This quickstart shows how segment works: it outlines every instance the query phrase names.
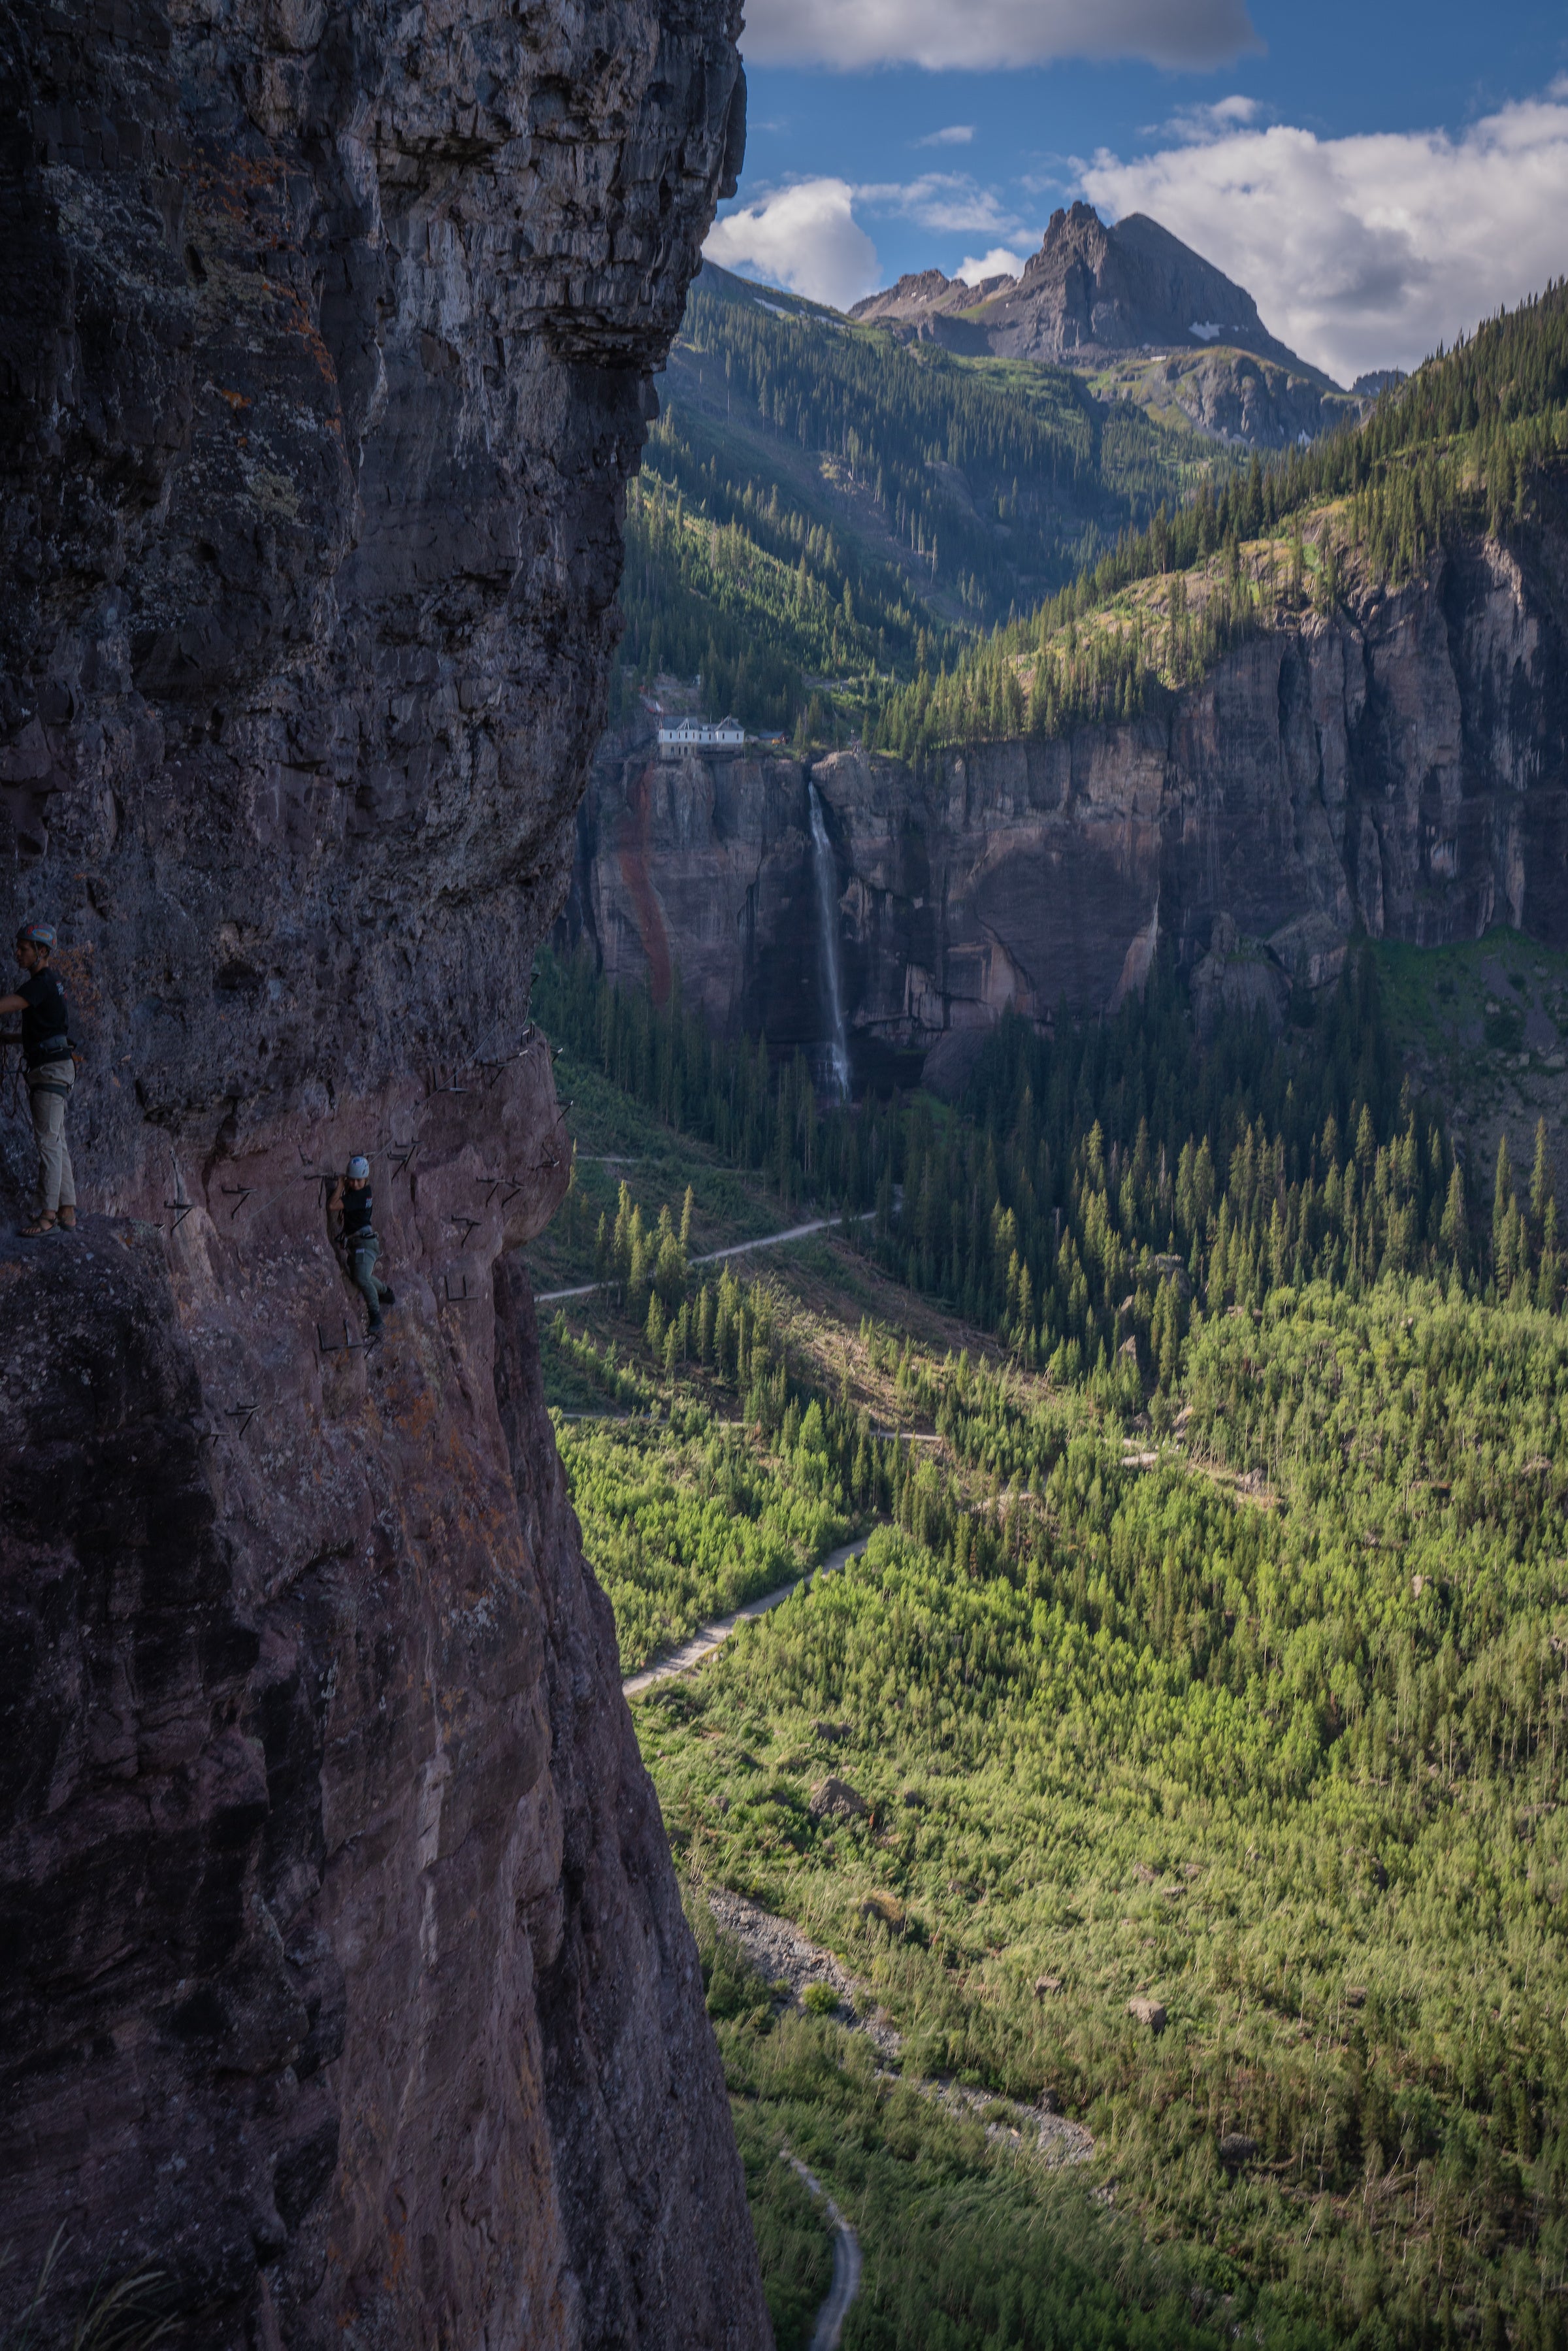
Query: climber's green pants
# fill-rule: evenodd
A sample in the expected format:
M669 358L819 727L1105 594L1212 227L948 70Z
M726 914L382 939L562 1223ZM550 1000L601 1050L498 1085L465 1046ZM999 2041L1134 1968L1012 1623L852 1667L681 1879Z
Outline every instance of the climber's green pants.
M389 1287L380 1281L375 1270L381 1247L378 1236L367 1227L348 1238L344 1246L350 1279L365 1299L369 1311L371 1329L375 1330L381 1326L382 1302L392 1295Z
M27 1072L28 1099L38 1157L38 1170L34 1200L34 1217L53 1216L62 1207L76 1207L74 1176L65 1130L65 1117L76 1075L73 1060L65 1058L42 1064Z

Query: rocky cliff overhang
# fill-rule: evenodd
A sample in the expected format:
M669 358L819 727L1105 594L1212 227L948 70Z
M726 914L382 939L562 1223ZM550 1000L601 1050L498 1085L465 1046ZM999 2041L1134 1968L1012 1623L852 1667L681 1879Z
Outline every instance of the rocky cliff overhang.
M720 5L516 8L488 0L391 13L361 0L52 7L26 0L0 26L0 929L51 919L86 1055L70 1126L85 1213L74 1241L0 1247L0 1687L4 2312L16 2314L64 2233L33 2337L68 2341L98 2285L141 2271L188 2346L766 2345L769 2335L718 2066L662 1828L619 1692L613 1628L581 1554L541 1397L520 1243L549 1217L566 1174L547 1050L527 1027L531 956L562 889L614 631L622 491L717 194L733 188L745 130L735 10ZM378 1354L326 1238L324 1187L353 1149L369 1152L396 1308ZM29 1155L15 1119L0 1130L13 1211Z

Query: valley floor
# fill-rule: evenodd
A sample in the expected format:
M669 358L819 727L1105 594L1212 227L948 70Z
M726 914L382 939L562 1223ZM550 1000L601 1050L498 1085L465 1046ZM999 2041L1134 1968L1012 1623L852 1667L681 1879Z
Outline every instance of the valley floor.
M1560 1807L1568 1596L1562 1490L1568 1353L1561 1315L1519 1288L1500 1303L1419 1273L1259 1288L1254 1305L1192 1313L1174 1395L1121 1372L1066 1378L892 1277L880 1231L811 1234L760 1260L694 1262L794 1215L761 1176L742 1175L566 1058L580 1193L535 1257L538 1290L591 1282L640 1202L644 1274L540 1311L548 1388L588 1551L614 1604L638 1735L683 1872L726 2067L780 2350L808 2345L831 2269L824 2216L791 2164L806 2165L853 2227L865 2263L846 2346L1198 2343L1557 2344L1568 2272L1559 2151L1568 2147L1567 1853ZM650 1672L716 1617L737 1621L692 1671Z

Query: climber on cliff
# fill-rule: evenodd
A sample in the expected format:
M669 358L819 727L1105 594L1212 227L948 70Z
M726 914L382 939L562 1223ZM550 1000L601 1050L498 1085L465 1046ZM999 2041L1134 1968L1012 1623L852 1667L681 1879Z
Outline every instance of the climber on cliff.
M346 1176L334 1182L328 1198L329 1216L339 1219L334 1238L342 1253L350 1278L364 1297L369 1310L369 1343L378 1343L383 1332L382 1308L395 1303L394 1291L380 1280L375 1270L382 1245L372 1224L373 1199L368 1159L357 1154L349 1160Z
M65 1113L76 1076L66 1002L57 976L48 967L57 933L47 924L29 924L16 935L16 959L26 976L18 990L0 998L0 1016L19 1013L23 1016L20 1034L33 1127L38 1153L38 1172L32 1222L22 1228L23 1238L40 1238L57 1229L71 1230L77 1222L74 1176L65 1133Z

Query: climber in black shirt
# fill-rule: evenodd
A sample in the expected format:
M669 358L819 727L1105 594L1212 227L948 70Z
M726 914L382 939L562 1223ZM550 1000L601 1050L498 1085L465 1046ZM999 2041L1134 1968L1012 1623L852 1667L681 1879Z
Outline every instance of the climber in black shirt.
M16 992L0 998L0 1015L23 1014L21 1039L33 1126L38 1153L38 1174L32 1222L22 1228L24 1238L40 1238L57 1229L72 1230L76 1221L74 1175L65 1133L65 1113L75 1080L76 1066L68 1032L68 1014L58 978L48 966L57 934L47 924L26 925L17 935L16 958L27 977Z
M368 1338L372 1344L382 1336L382 1307L395 1303L393 1290L380 1280L375 1270L382 1245L372 1224L373 1202L368 1159L357 1155L350 1159L345 1178L334 1183L327 1201L329 1214L340 1219L337 1238L351 1280L366 1300L370 1316Z

